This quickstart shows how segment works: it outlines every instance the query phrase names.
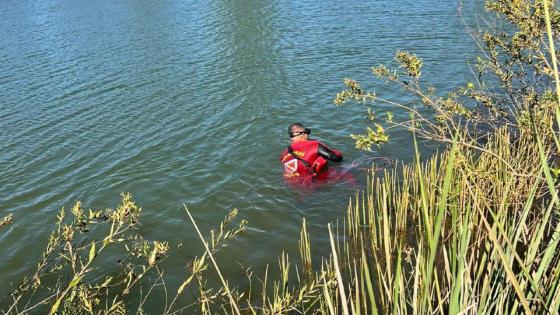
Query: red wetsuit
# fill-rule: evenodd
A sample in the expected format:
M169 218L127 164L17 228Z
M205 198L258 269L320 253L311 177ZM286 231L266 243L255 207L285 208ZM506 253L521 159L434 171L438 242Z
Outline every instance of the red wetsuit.
M327 146L316 140L308 140L304 141L298 141L294 142L283 151L280 157L281 162L284 167L284 178L292 182L306 182L315 179L329 179L329 173L327 165L328 161L340 162L343 158L342 153L336 150L328 148Z

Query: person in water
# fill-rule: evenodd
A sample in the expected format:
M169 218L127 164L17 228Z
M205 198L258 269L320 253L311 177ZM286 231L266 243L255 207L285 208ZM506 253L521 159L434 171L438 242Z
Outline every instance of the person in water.
M283 151L280 157L281 162L284 167L284 177L287 179L292 179L307 180L317 178L328 178L328 161L339 162L343 161L343 156L341 152L330 148L317 140L309 139L311 130L298 123L293 123L288 127L288 131L291 142Z

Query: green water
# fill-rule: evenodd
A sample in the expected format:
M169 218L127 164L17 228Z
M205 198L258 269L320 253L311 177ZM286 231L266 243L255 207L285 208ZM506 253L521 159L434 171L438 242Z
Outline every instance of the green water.
M423 75L444 92L470 80L471 74L466 62L476 50L458 14L458 1L277 1L81 0L3 0L0 7L0 216L13 212L15 223L0 230L0 295L4 295L34 268L54 224L56 212L62 207L70 208L77 199L87 207L99 208L112 207L120 200L119 192L130 192L144 211L141 231L147 239L169 240L174 255L165 262L166 274L182 277L186 260L201 253L202 249L183 210L184 202L192 211L204 231L216 225L229 209L237 207L250 229L221 252L224 272L233 283L243 283L244 277L238 264L251 265L261 275L266 264L275 264L283 250L296 257L301 219L308 218L315 257L328 252L326 223L343 218L349 198L365 186L365 173L356 172L357 185L335 184L304 193L283 185L278 155L287 143L286 126L298 120L313 129L313 135L345 153L347 163L376 155L407 161L411 159L410 136L404 131L390 131L391 143L369 154L356 151L348 134L361 132L366 122L364 108L357 105L335 108L331 103L345 76L360 80L384 98L421 107L411 97L374 80L369 67L390 61L396 49L409 49L425 59ZM462 14L468 24L482 11L481 0L463 5ZM392 109L396 119L409 117L407 113L379 104L376 110ZM116 265L117 256L107 258L106 266Z

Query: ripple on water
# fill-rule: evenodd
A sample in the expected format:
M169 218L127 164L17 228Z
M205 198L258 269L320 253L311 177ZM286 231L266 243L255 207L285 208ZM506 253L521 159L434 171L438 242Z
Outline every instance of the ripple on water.
M183 1L22 1L9 0L0 7L0 175L0 215L13 211L16 222L0 233L2 281L15 282L33 267L60 207L70 208L76 199L93 208L114 207L121 191L130 191L144 210L143 231L148 239L168 239L175 243L182 242L189 251L199 245L181 206L186 203L204 228L216 226L229 209L237 207L250 224L249 231L224 252L242 263L263 270L266 263L274 263L283 248L295 256L302 217L307 217L316 255L328 248L325 224L342 216L355 189L346 185L334 185L303 193L282 184L278 155L286 143L285 127L295 119L313 127L313 135L344 151L349 160L360 157L346 135L360 132L365 123L362 106L332 107L332 98L342 87L341 81L346 75L366 82L371 82L370 66L391 61L395 49L411 49L425 58L424 73L439 88L462 83L469 73L466 65L460 65L475 48L465 33L454 5L423 0L405 3L397 1L358 2L244 1L187 2ZM406 133L392 132L393 144L377 149L374 154L406 159L411 156ZM382 97L414 105L415 101L380 83L370 83ZM473 20L476 5L465 5L467 20ZM182 258L171 258L168 263L179 266ZM395 111L395 119L408 117L405 112ZM237 264L230 264L225 270L239 272ZM374 104L381 113L390 107Z

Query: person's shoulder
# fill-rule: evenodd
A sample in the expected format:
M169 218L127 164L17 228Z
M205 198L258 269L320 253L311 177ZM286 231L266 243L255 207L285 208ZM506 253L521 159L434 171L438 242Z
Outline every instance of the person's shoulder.
M315 144L319 146L322 146L327 147L324 143L318 140L314 140L316 139L312 140L313 142L313 144Z

